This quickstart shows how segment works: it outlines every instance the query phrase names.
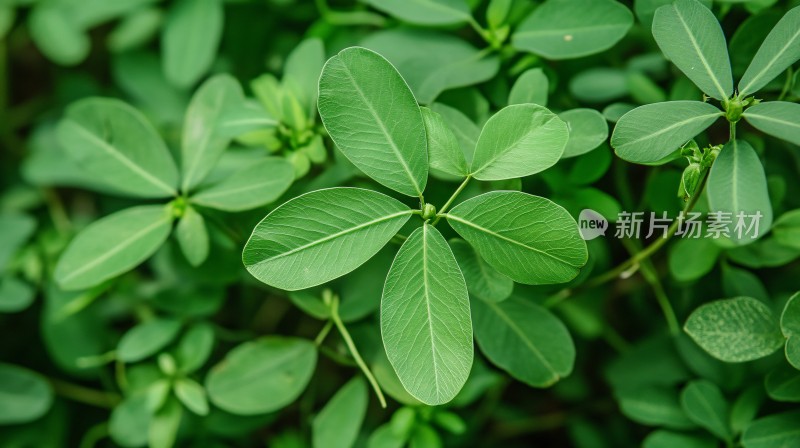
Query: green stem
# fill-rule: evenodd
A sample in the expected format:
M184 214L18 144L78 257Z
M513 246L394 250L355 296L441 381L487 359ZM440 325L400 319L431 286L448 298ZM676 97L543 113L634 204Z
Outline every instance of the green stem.
M386 401L381 389L372 373L362 358L349 333L339 315L338 310L339 301L338 297L334 297L331 304L331 318L340 333L355 361L366 377L368 381L374 390L383 409L387 407Z
M604 284L620 277L627 278L635 272L639 267L640 263L649 258L671 239L677 231L681 221L676 219L670 226L665 236L656 240L644 249L605 273L591 279L571 290L567 289L558 292L550 297L544 302L544 306L549 308L554 306L579 291L593 288ZM683 210L684 216L694 209L701 194L705 187L709 170L707 170L693 195Z
M117 394L109 392L100 391L53 378L48 379L56 394L71 400L98 407L111 409L121 402L121 397Z
M314 344L319 347L323 343L333 326L333 321L329 320L323 327L315 339Z
M405 235L399 233L395 235L394 235L390 241L391 242L396 244L401 245L406 241L408 237Z
M675 312L659 278L650 260L646 260L640 264L642 275L651 287L669 328L670 334L675 335L680 334L680 327ZM625 246L632 255L636 254L639 248L638 245L631 241L622 241Z
M436 225L438 222L455 200L465 188L471 178L471 175L467 175L465 179L451 196L448 200L437 213L436 219L433 221L432 225Z
M729 141L733 142L736 138L736 123L734 122L729 122Z

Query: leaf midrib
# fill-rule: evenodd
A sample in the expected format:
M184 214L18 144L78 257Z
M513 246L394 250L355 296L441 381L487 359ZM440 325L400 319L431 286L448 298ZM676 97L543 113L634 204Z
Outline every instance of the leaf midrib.
M656 132L652 133L646 135L622 144L616 147L619 149L628 146L637 144L643 141L651 139L673 130L676 128L682 127L694 121L699 121L713 117L718 117L723 113L720 111L716 111L708 114L695 116L675 123Z
M467 225L490 235L503 240L514 244L548 257L572 267L577 267L569 262L554 255L530 246L524 243L505 236L465 219L464 219L452 214L443 214L448 220L452 219Z
M763 69L754 76L747 85L740 89L740 94L743 95L750 93L749 88L759 80L785 52L798 37L800 37L800 27L795 33L787 42L784 46L768 63L763 66Z
M223 197L252 190L256 190L263 187L276 183L275 179L271 179L260 183L253 183L241 187L229 189L222 189L214 192L212 188L204 192L200 192L193 198L197 203L201 203L209 198L214 198Z
M552 115L536 129L526 132L522 134L503 150L499 151L484 163L478 169L470 169L472 175L478 174L492 164L498 159L509 152L513 151L523 140L540 129L546 126L558 116ZM479 136L476 145L476 154L481 140L480 135ZM530 126L533 122L533 116L531 116L531 122L528 123ZM475 156L473 155L472 165L474 164ZM484 130L487 128L484 125Z
M157 228L165 224L165 220L162 218L137 232L123 242L102 255L98 257L62 278L60 283L65 283L82 274L90 270L114 256L116 255Z
M800 128L800 122L794 122L783 120L777 118L764 115L760 115L757 113L749 113L745 112L744 114L745 118L754 118L762 120L769 121L782 124L791 127L795 127Z
M139 166L127 157L118 149L104 140L100 138L76 121L73 121L74 127L88 139L96 144L115 159L119 161L133 172L138 175L144 180L162 190L170 195L177 195L176 190L160 179L154 176Z
M422 233L423 241L422 255L423 267L423 283L427 314L427 321L431 343L431 355L433 364L435 389L437 398L437 402L440 397L439 372L436 356L436 345L434 341L434 334L430 298L430 286L428 278L428 250L427 239L428 225L424 224Z
M560 377L560 374L554 369L552 365L544 356L533 344L526 336L525 334L513 321L500 307L497 303L489 302L485 302L488 306L494 310L501 318L524 343L535 355L550 373L554 375L556 379Z
M293 249L262 260L253 265L259 265L292 255L299 252L323 243L360 230L367 227L398 217L412 214L414 211L410 209L380 217L340 231L322 238L315 240Z
M519 38L519 37L526 38L534 37L555 36L581 32L621 28L626 28L630 25L621 22L616 24L610 24L581 27L552 29L538 30L531 30L518 32L514 34L514 37Z
M695 50L708 74L712 80L720 95L720 99L726 99L728 96L715 74L708 63L688 25L681 14L679 9L673 5L672 7L688 36Z
M414 176L391 135L389 133L383 121L356 81L347 64L342 60L342 66L351 84L354 88L372 116L389 144L395 156L402 166L405 173L411 182L418 195L422 196L422 191Z

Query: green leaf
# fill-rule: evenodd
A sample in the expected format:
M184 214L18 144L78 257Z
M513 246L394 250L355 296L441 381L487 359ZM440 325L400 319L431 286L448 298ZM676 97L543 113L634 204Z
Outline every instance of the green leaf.
M244 97L240 84L231 75L217 75L203 83L194 95L188 107L185 118L181 144L182 176L182 189L185 193L189 192L199 184L213 168L230 142L232 136L219 127L221 118L232 110L241 107Z
M186 407L197 415L204 416L209 413L209 407L204 388L199 384L193 380L188 378L179 378L174 385L175 393L177 397Z
M595 0L588 2L581 0L548 0L533 11L519 26L513 36L512 41L513 46L520 50L532 52L552 60L577 58L601 52L612 47L625 36L633 23L633 15L628 8L614 0Z
M747 297L738 297L729 299L719 300L701 306L694 310L687 320L684 329L700 347L716 358L726 362L743 362L757 359L767 356L782 347L784 340L775 317L769 307L759 300Z
M7 265L16 253L31 236L36 228L36 221L28 215L13 213L2 213L0 216L0 272L5 271Z
M665 386L649 385L644 387L632 388L626 388L615 391L615 395L623 414L635 422L650 426L662 426L674 429L688 429L696 426L687 416L680 405L678 393L671 387Z
M574 109L563 112L557 115L567 124L569 136L562 158L573 157L584 154L593 150L605 142L608 136L608 125L605 119L601 113L593 109L579 108L581 109Z
M782 245L791 248L800 249L800 209L796 209L787 212L782 215L773 223L771 231L775 240Z
M296 96L301 96L301 100L304 105L309 116L315 116L319 80L325 61L325 49L322 40L315 38L309 38L304 40L292 50L286 60L284 68L284 81L291 80L292 84L297 86L297 91L293 92Z
M682 433L664 430L657 430L649 434L642 443L642 448L715 448L719 447L716 441L708 436Z
M769 298L769 294L761 280L753 273L747 270L734 267L728 264L722 264L722 284L725 295L729 297L740 296L749 296L763 301L768 302Z
M218 46L222 36L224 17L224 8L221 0L178 0L171 7L165 21L161 38L163 65L166 76L174 85L181 87L189 87L199 80L209 69L215 58Z
M209 250L209 238L205 223L203 216L190 206L186 206L184 213L175 229L175 235L182 251L190 265L197 267L204 262L208 256Z
M488 302L501 302L510 296L513 290L513 280L501 273L485 262L475 250L465 241L458 239L453 239L449 243L461 270L464 275L469 293L473 296Z
M533 387L548 387L572 372L575 360L575 348L571 337L567 329L561 321L545 309L528 300L512 297L498 303L494 303L477 300L472 301L476 340L481 350L491 362L505 370L513 377Z
M800 293L796 293L788 300L781 315L780 324L782 333L787 339L785 349L785 356L789 363L800 371Z
M153 415L148 428L148 446L151 448L172 448L175 444L183 413L183 409L177 399L169 397L164 405Z
M208 359L213 348L215 339L214 330L210 323L203 322L199 322L194 324L182 335L177 344L174 355L177 364L178 370L184 374L190 374L203 366Z
M319 285L351 272L376 254L400 229L406 223L413 212L405 205L390 197L374 191L352 188L333 188L309 193L297 197L281 205L264 218L255 228L244 249L242 259L249 272L262 282L285 290L297 290Z
M765 386L769 397L776 401L793 402L800 402L800 370L791 367L786 365L781 365L769 373L765 379Z
M509 93L508 102L509 105L529 103L537 104L546 107L548 99L549 85L548 79L541 68L535 68L527 70L520 75L514 83Z
M471 19L470 8L464 0L365 0L365 2L377 9L391 15L396 18L412 24L430 26L454 25L466 22Z
M472 329L467 288L462 274L451 250L442 236L434 227L427 224L410 234L399 251L387 276L381 304L381 332L387 355L405 389L416 398L429 405L439 405L451 401L462 388L468 377L473 361Z
M729 224L724 224L729 232L729 238L738 245L750 243L762 236L772 226L772 208L763 167L755 150L744 140L736 140L724 146L711 168L707 183L707 193L709 208L712 212L731 213ZM755 227L748 233L751 222L758 227L757 235Z
M316 348L311 342L297 338L270 336L242 344L230 351L223 361L213 368L206 379L206 389L213 404L228 412L239 415L248 415L261 414L278 410L294 401L306 387L314 371L317 358Z
M15 9L11 6L4 5L0 7L0 39L3 39L9 30L13 27L16 16Z
M363 46L378 52L392 62L408 84L420 104L430 104L443 92L449 89L470 86L489 80L497 74L500 64L499 57L473 47L462 39L442 32L418 29L396 28L372 34L362 42Z
M425 129L420 110L413 95L404 80L392 65L380 55L364 48L352 47L340 52L326 63L320 79L319 112L326 129L337 146L355 166L378 182L400 193L411 196L421 196L426 186L428 170Z
M758 104L747 109L743 115L747 122L757 129L772 136L788 141L796 145L800 145L800 122L797 118L800 113L800 104L778 101L772 101Z
M464 154L458 140L441 115L427 108L421 108L426 131L427 141L427 147L430 170L434 172L438 171L447 174L460 177L466 176L469 172Z
M680 282L689 282L700 279L707 274L713 269L722 250L711 238L691 238L687 237L676 240L669 251L668 263L670 272L675 279Z
M438 103L431 105L431 110L441 115L444 121L454 133L466 160L467 165L471 165L474 154L476 144L480 134L481 129L474 123L462 112L454 108Z
M32 304L36 295L35 289L26 282L8 274L5 278L0 278L0 313L6 313L22 311Z
M66 66L73 66L84 60L88 55L91 49L91 42L89 37L79 25L73 20L64 4L55 2L40 3L33 8L27 22L31 37L40 51L49 59L58 64Z
M67 110L65 117L58 125L58 139L69 155L88 173L114 188L114 192L119 191L134 197L161 198L176 195L178 173L168 149L154 128L139 111L118 100L103 98L88 98L72 104Z
M355 443L366 414L368 402L368 394L367 385L360 376L354 378L342 386L313 420L312 427L312 446L316 448L351 448Z
M138 394L127 397L112 410L109 422L109 433L113 441L119 445L125 447L138 447L147 445L148 429L151 417L151 414L147 407L147 397L143 394Z
M134 327L124 334L118 344L116 353L117 359L123 362L130 363L140 361L159 352L163 348L174 340L181 328L181 321L170 319L157 318L138 325Z
M547 199L520 192L497 191L480 195L456 206L446 216L453 229L472 245L488 264L517 282L527 284L549 284L566 282L577 276L581 267L587 262L588 256L585 242L580 237L576 223L566 210Z
M733 94L733 82L726 41L721 26L712 12L705 6L696 0L675 0L672 4L660 7L656 11L653 21L652 31L655 39L665 56L670 60L696 85L709 96L719 100L725 100Z
M248 210L266 205L276 200L287 190L294 180L294 168L285 158L269 157L244 168L218 183L208 188L201 188L197 193L190 197L190 201L196 204L221 210L232 212Z
M105 217L90 224L75 237L61 256L55 268L54 277L61 287L66 290L75 290L91 287L132 269L151 256L163 243L169 235L173 218L168 208L162 205L149 205L129 208Z
M11 425L29 422L40 418L49 410L53 402L53 390L46 380L37 373L22 367L5 363L0 363L0 425Z
M729 405L718 386L707 380L694 380L685 387L681 394L681 405L688 418L721 439L726 440L731 440L732 434L729 423Z
M764 386L760 384L753 384L747 388L739 395L731 408L731 413L730 417L731 427L735 434L740 434L744 428L752 422L758 414L761 407L765 400Z
M793 411L770 415L756 420L746 428L742 436L741 443L744 448L761 448L792 447L800 444L800 427L797 423L800 419L800 411Z
M162 23L163 15L160 9L149 7L144 7L124 16L109 34L106 43L109 50L116 53L122 53L128 51L133 50L137 47L143 46L155 36L158 32Z
M554 114L544 107L532 104L506 106L490 118L484 126L477 143L471 166L472 175L478 180L501 180L527 176L540 172L554 165L561 157L567 144L568 132L566 124Z
M626 72L622 69L603 67L595 67L583 71L577 74L570 79L569 86L569 91L576 99L591 103L604 103L625 97L629 94Z
M784 71L800 58L800 7L794 7L778 22L763 42L738 84L740 97L744 97L758 91Z
M660 161L714 123L723 114L720 110L710 104L697 101L672 101L641 106L623 115L618 121L611 138L611 144L618 156L630 162L651 164Z

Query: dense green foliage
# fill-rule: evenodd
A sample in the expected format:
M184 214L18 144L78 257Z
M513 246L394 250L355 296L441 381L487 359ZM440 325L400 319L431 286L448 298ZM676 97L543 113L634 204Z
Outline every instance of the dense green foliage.
M0 1L0 446L305 447L573 446L578 447L800 447L800 52L799 0L39 0ZM642 215L641 232L624 227Z

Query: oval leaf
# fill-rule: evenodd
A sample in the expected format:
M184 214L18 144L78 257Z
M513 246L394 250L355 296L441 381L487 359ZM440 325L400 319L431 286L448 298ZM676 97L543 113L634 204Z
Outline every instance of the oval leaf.
M175 85L181 87L188 87L197 82L210 67L214 60L219 43L221 39L224 19L224 10L221 0L179 0L172 5L165 21L161 40L164 71L167 78Z
M174 340L180 330L181 326L180 321L171 319L154 319L138 325L134 327L123 335L117 347L117 357L120 361L129 363L139 361L157 353L161 349Z
M633 23L633 15L627 7L614 0L595 0L588 2L581 0L548 0L537 8L522 22L513 36L512 42L515 48L532 52L553 60L576 58L601 52L611 47L624 37Z
M387 187L409 196L421 196L427 181L428 168L425 129L421 113L414 97L406 83L394 67L380 55L364 48L352 47L341 51L325 64L320 78L318 108L324 125L336 145L349 160L370 177Z
M297 338L270 336L240 345L230 351L224 360L213 368L206 379L206 389L213 404L228 412L239 415L247 415L262 414L278 410L294 401L305 389L314 371L317 359L317 352L313 343Z
M756 92L780 74L800 58L800 5L790 10L774 27L764 41L739 82L739 95L743 97Z
M250 273L264 283L286 290L298 290L322 284L352 271L376 254L400 229L412 214L412 210L400 202L390 197L374 191L352 188L333 188L304 194L285 203L266 216L255 228L243 251L243 262ZM347 257L341 258L341 253L347 253Z
M312 425L312 446L316 448L349 448L353 446L357 438L367 410L368 400L368 393L367 386L362 377L355 377L342 387L330 400L314 419Z
M56 280L64 290L73 290L88 288L132 269L151 256L166 240L171 230L172 215L169 209L162 205L152 205L134 207L117 212L92 223L77 235L61 256L56 266L54 275Z
M178 173L173 160L164 142L153 127L140 112L119 100L103 98L88 98L72 104L67 110L65 117L58 125L58 140L69 155L78 162L85 171L118 191L135 197L160 198L177 195Z
M588 254L585 242L581 239L576 222L565 209L547 199L520 192L499 191L483 194L455 206L447 216L448 221L455 231L471 244L489 265L518 282L526 284L549 284L566 282L577 276L581 267L587 262Z
M774 352L783 346L784 339L778 327L777 320L768 306L756 299L745 297L739 297L730 299L719 300L700 306L689 316L684 329L700 347L716 358L726 362L742 362L762 358Z
M584 109L575 109L563 112L558 115L567 125L569 136L562 158L574 157L592 151L602 144L608 138L608 125L603 115L596 110L583 108Z
M571 336L562 322L545 309L531 302L516 297L512 297L499 303L491 303L478 300L472 300L476 340L481 350L493 363L507 371L511 376L533 387L548 387L569 374L573 369L575 358L575 349Z
M204 262L208 256L209 250L209 237L203 216L196 211L193 207L187 206L175 230L175 235L180 247L188 262L193 266L198 266Z
M434 227L427 224L410 234L399 251L387 276L381 303L381 332L387 355L403 386L414 397L429 405L439 405L451 401L461 389L469 376L473 360L472 328L467 288L462 274L451 250L442 236Z
M216 164L229 143L232 137L228 129L222 127L226 122L224 117L230 116L230 112L242 107L244 96L241 86L231 75L218 75L203 83L192 98L187 110L184 125L181 144L182 176L182 189L184 193L189 192L200 183Z
M514 83L509 94L508 101L508 105L530 103L537 104L543 106L547 106L549 87L549 83L548 79L541 68L534 68L526 71L520 75Z
M477 142L471 169L473 176L480 180L502 180L528 176L542 171L554 165L561 157L567 144L568 132L566 124L557 116L544 107L532 104L506 106L489 119L483 128Z
M745 448L762 448L791 447L800 445L800 430L797 423L800 421L800 411L793 411L767 416L754 421L745 430L741 439L742 446Z
M464 153L455 135L451 130L440 114L424 107L421 108L426 130L429 166L432 171L437 171L459 177L465 177L468 173L468 168Z
M753 148L745 140L736 140L725 145L712 166L707 183L707 192L709 208L712 212L729 213L729 223L723 225L727 228L730 240L740 245L750 243L765 234L772 224L772 209L767 187L765 173L758 156Z
M681 405L689 419L723 440L731 440L732 434L729 423L729 405L718 386L707 380L694 380L685 387L681 394Z
M365 0L368 4L401 20L412 24L433 26L462 24L471 19L469 5L463 0Z
M513 290L513 280L501 273L485 262L475 250L465 241L458 239L453 239L449 243L461 270L464 275L469 293L473 296L489 302L499 302L509 297Z
M710 104L697 101L672 101L641 106L623 115L618 121L611 138L611 144L619 157L630 162L650 164L658 162L667 157L686 142L707 128L722 115L721 111Z
M38 374L25 368L9 364L0 363L0 424L4 425L25 423L42 417L51 407L53 400L53 392L47 381Z
M800 104L778 101L758 104L747 109L742 116L755 128L775 137L788 141L796 145L800 145Z
M225 211L234 212L248 210L266 205L278 199L289 187L294 179L294 167L285 158L270 157L255 163L237 172L220 182L208 188L202 189L189 199L192 203Z
M707 95L719 100L725 100L733 94L733 82L726 41L721 26L712 12L705 6L696 0L676 0L671 4L657 8L653 21L652 31L655 39L665 56L670 60Z

